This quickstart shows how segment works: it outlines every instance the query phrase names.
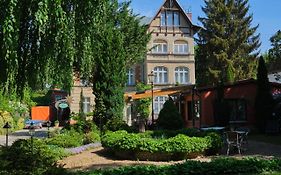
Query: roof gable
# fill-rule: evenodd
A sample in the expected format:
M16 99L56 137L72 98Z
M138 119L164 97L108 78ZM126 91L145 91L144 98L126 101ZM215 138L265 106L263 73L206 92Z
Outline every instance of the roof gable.
M161 5L159 9L151 20L149 24L150 25L152 21L153 20L160 14L163 9L167 9L168 11L168 9L175 10L175 9L179 10L179 11L188 22L188 23L192 25L192 23L190 19L187 14L188 13L185 13L183 9L180 5L177 0L164 0L163 4Z

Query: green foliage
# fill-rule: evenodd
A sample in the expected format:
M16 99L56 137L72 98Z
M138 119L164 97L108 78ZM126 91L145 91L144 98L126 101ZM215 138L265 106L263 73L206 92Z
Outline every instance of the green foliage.
M142 175L149 175L153 174L162 175L173 175L177 174L184 175L222 175L229 174L234 175L243 174L247 175L254 174L272 174L273 170L277 174L281 172L281 159L272 159L270 160L266 159L250 158L240 159L242 160L231 158L218 158L213 160L209 162L191 161L186 161L185 163L166 166L145 165L139 166L130 166L104 170L96 170L85 173L88 175L129 175L133 174ZM76 172L77 175L83 172Z
M11 147L6 148L2 148L0 156L1 163L0 170L7 171L11 174L35 175L40 175L46 173L50 169L56 169L56 162L62 154L60 152L60 156L58 156L58 150L52 148L45 145L43 141L34 139L32 144L30 140L19 140L15 141Z
M83 144L85 145L86 144L93 143L99 141L100 141L100 135L96 132L88 132L90 133L85 133L84 135Z
M47 138L45 142L49 145L54 145L65 148L76 147L83 145L83 134L73 131L75 130L72 130L68 131L64 131L63 133L59 134L54 137L48 139Z
M96 107L95 116L98 118L103 117L103 123L112 118L123 118L124 99L123 94L126 82L126 75L128 67L140 60L145 55L147 50L146 47L149 40L150 36L147 32L146 26L140 26L140 18L133 14L132 10L129 9L129 2L124 2L119 4L117 0L109 1L96 3L99 18L96 21L96 26L92 29L96 32L93 38L94 48L93 55L96 66L93 73L93 91L96 98Z
M255 77L256 67L256 58L258 54L257 51L260 45L259 36L255 34L257 30L258 26L250 27L254 16L248 15L249 11L249 5L248 0L241 0L237 1L229 0L224 1L220 0L211 0L205 1L205 5L202 9L206 17L199 17L199 19L203 25L201 30L199 31L198 47L196 50L196 68L197 82L201 85L215 84L222 80L225 82L230 82Z
M261 130L259 131L264 131L265 129L265 125L266 121L271 119L272 117L273 103L273 99L271 91L271 89L267 74L268 74L267 71L263 57L261 56L259 59L259 63L257 77L257 90L255 102L255 106L257 122L257 127Z
M127 125L125 121L119 118L113 118L109 120L106 124L104 130L115 131L122 130L131 131L132 129Z
M72 83L73 45L71 41L73 36L71 25L71 16L63 1L50 0L50 1L45 0L35 1L28 0L26 1L13 1L9 2L3 1L0 5L1 9L3 9L0 21L0 43L1 47L0 52L0 68L1 72L0 85L3 89L5 94L16 93L22 100L26 94L24 91L30 87L33 89L42 89L44 84L47 82L51 84L62 84L66 89L70 87Z
M51 101L51 91L47 91L49 92L43 90L41 91L34 91L31 95L32 102L33 101L35 102L37 106L46 106L50 105Z
M268 68L270 72L277 71L281 69L281 36L281 30L278 30L270 39L271 44L272 48L268 50Z
M164 139L164 137L160 138L152 138L153 133L150 132L145 134L144 133L136 134L130 134L125 131L117 131L115 132L109 132L105 134L102 138L102 144L104 147L113 149L115 151L131 151L135 152L142 151L153 153L159 153L157 152L168 153L183 153L187 154L194 153L202 153L210 149L216 149L216 151L222 147L222 141L218 135L214 133L210 134L205 137L189 137L185 135L181 134L177 134L176 136Z
M79 117L75 120L78 122L73 125L68 125L63 129L69 130L73 130L79 133L87 133L93 131L93 132L97 132L98 130L97 126L95 124L92 120L86 120L83 118Z
M159 116L157 120L156 119L156 124L162 129L174 130L183 128L183 125L184 123L182 118L172 99L171 98L165 102L163 107L159 114Z
M147 119L149 116L150 112L151 98L142 98L144 99L140 99L136 100L136 109L137 113L139 113L141 118L143 119ZM151 86L143 84L144 83L138 83L136 86L136 90L138 91L142 91L146 90L151 89Z

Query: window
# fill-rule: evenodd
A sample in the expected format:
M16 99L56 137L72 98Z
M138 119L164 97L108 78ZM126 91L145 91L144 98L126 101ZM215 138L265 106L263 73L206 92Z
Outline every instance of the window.
M161 12L161 21L160 19L161 26L179 26L180 24L179 17L179 13L178 11L174 11L169 10Z
M168 72L166 67L155 67L154 70L154 83L159 84L163 84L168 83Z
M179 12L174 12L174 26L179 26L180 25L179 18Z
M226 99L226 103L228 108L229 114L229 120L232 121L245 121L246 119L246 101L243 99Z
M163 41L157 41L153 43L153 46L152 53L167 53L168 51L168 49L167 42Z
M176 41L174 44L174 53L177 54L187 54L188 52L188 44L184 41Z
M135 74L134 76L135 72L134 74L134 69L130 68L127 74L128 79L127 84L128 85L135 85Z
M175 83L185 84L189 83L189 71L187 67L176 67L175 70Z
M83 104L82 108L83 106L83 111L84 113L88 113L91 112L90 109L90 97L83 97L82 106Z
M166 96L159 96L155 98L154 101L154 112L155 114L159 114L161 110L162 109L164 104L168 99L168 97Z

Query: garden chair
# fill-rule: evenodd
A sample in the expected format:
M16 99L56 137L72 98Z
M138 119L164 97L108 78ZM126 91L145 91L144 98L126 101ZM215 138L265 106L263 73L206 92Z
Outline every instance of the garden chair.
M250 131L250 129L245 127L238 127L240 128L236 128L235 131L240 132L241 136L239 136L243 138L241 138L242 140L242 144L246 143L248 147L248 135Z
M227 155L229 155L229 152L231 148L237 148L239 154L241 154L241 143L243 139L241 138L239 133L235 131L228 131L224 133L226 134L225 135L227 146Z

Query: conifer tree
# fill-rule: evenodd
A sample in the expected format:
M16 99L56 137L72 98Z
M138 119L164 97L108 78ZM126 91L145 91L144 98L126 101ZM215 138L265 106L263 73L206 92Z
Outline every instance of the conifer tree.
M281 30L278 30L270 39L271 44L272 48L268 50L268 61L269 71L277 71L281 69Z
M259 26L251 27L253 16L248 14L249 9L248 0L205 0L205 5L202 9L207 16L198 18L203 23L203 28L199 33L199 38L197 41L200 52L200 56L196 56L196 61L201 64L206 64L206 66L197 66L197 76L204 79L197 81L206 84L217 84L221 79L226 82L249 78L255 76L256 63L255 59L258 53L257 50L260 45L259 36L255 34L258 27Z
M262 55L259 59L258 65L257 80L257 90L255 102L255 107L257 123L257 127L261 130L259 131L264 131L266 121L271 119L272 115L272 113L273 103L274 103L271 91L270 82L269 84L267 69L263 58Z
M139 17L135 16L129 8L129 3L123 3L119 4L117 0L101 1L97 8L100 13L100 18L96 20L97 23L94 29L95 33L93 38L94 44L93 56L95 61L95 65L93 73L93 92L96 98L96 105L95 116L104 118L104 124L108 119L117 118L121 119L123 117L124 99L123 95L125 86L127 80L126 75L128 68L137 61L144 57L146 51L146 46L151 36L147 32L146 26L141 26Z
M162 110L161 108L161 110L159 114L159 116L156 122L157 126L158 126L162 129L175 130L180 129L184 127L184 122L176 106L171 98L164 103Z

